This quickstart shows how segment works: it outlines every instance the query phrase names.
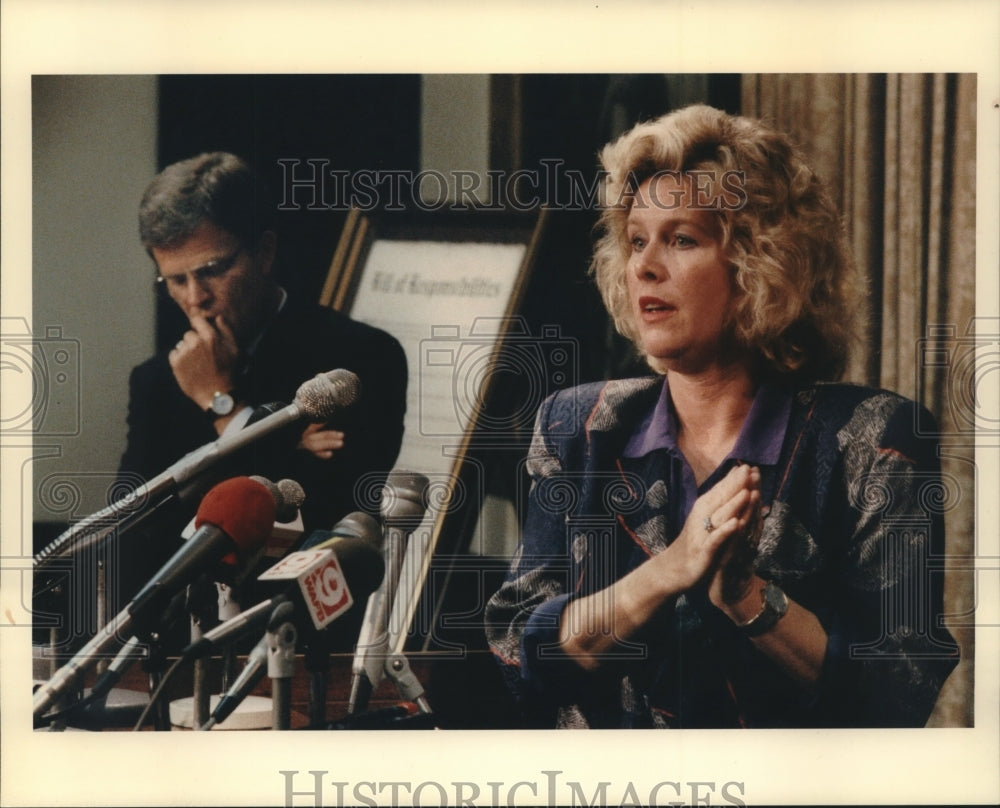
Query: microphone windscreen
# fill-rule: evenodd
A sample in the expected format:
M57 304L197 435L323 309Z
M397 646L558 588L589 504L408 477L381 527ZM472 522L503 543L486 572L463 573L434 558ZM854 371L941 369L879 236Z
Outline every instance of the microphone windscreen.
M360 396L360 381L356 374L344 369L336 369L325 373L321 373L301 385L296 392L295 401L307 417L314 422L328 421L341 410L351 406Z
M199 528L204 524L211 524L223 530L240 550L252 550L264 544L275 520L276 507L274 499L266 486L247 477L235 477L217 484L202 499L195 520L195 526Z
M384 537L380 523L367 512L357 511L349 514L340 520L335 526L333 531L335 535L352 537L364 540L381 549Z
M250 479L260 483L266 487L274 500L276 512L275 521L281 523L287 523L295 520L299 513L299 509L305 500L305 491L299 483L290 479L282 479L275 483L265 477L258 475L251 475Z
M281 509L282 496L277 484L265 477L260 475L250 475L249 479L265 486L276 503L276 511Z
M405 470L393 470L389 474L382 490L380 509L383 518L386 522L418 524L423 517L426 507L426 493L429 486L429 479L421 473Z
M304 489L297 481L285 478L279 480L276 484L280 497L281 506L276 518L280 522L286 522L294 520L306 498Z

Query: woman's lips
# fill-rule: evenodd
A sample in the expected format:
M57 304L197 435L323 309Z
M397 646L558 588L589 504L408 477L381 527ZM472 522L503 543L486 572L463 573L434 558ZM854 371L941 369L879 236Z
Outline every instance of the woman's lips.
M640 317L647 322L659 320L669 316L676 310L675 306L659 298L650 296L644 296L639 298L638 303Z

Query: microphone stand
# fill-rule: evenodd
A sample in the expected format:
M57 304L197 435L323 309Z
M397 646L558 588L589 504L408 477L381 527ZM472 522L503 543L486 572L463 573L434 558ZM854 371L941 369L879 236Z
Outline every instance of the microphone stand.
M386 567L382 584L368 600L363 626L372 628L375 633L359 642L352 665L351 691L347 708L348 715L365 710L372 694L382 680L389 651L389 623L394 599L398 584L405 551L405 536L397 530L388 530L385 542Z
M154 633L149 639L149 650L144 665L147 675L148 685L151 696L156 693L168 666L168 661L158 634ZM155 731L169 731L171 727L168 702L161 698L152 707L153 726Z
M432 710L427 700L424 689L416 676L411 669L407 657L401 653L392 654L387 660L385 667L386 674L394 683L401 697L406 701L415 703L422 714L430 714Z
M104 628L108 620L107 597L107 583L106 564L104 558L98 558L96 564L96 581L95 585L96 599L96 624L98 629ZM104 673L108 665L108 660L102 657L97 662L95 666L95 672L99 675Z
M191 643L196 642L203 636L204 632L211 629L218 619L218 603L216 586L203 575L200 579L188 587L188 608L191 619ZM210 714L211 688L210 684L211 656L204 656L195 660L193 671L192 726L197 729L207 720Z
M295 650L297 638L297 631L292 620L285 620L273 628L269 628L267 636L268 650L268 674L272 684L272 730L289 730L291 725L291 683L294 672Z
M241 613L240 605L233 596L233 588L228 584L216 582L216 586L218 594L218 622L221 623ZM221 692L225 692L237 675L237 657L235 645L228 642L221 650L222 660L222 671Z
M425 476L415 472L393 471L388 476L382 495L381 512L386 531L385 542L386 569L382 584L369 600L364 620L363 635L367 629L377 632L366 648L359 644L352 667L352 679L347 714L351 716L366 709L373 691L387 675L392 678L399 690L414 693L416 697L408 700L416 702L422 711L430 712L422 688L411 671L404 655L390 652L390 622L393 606L397 593L409 535L419 526L425 511L424 495L429 482Z
M93 591L96 625L99 634L108 623L106 561L104 557L107 547L96 549L93 560L94 576L94 587ZM49 630L49 645L50 661L48 682L56 677L59 668L60 640L57 626ZM90 547L99 540L104 538L115 528L115 524L102 520L92 519L84 520L90 528L97 528L85 547ZM53 704L57 712L68 707L83 694L83 678L82 673L77 676L76 693L66 693ZM102 655L96 657L94 665L97 675L102 674L109 664ZM67 720L64 718L53 721L49 726L50 731L60 731L66 728ZM89 567L88 559L76 558L77 565L85 570ZM66 619L72 621L67 600ZM54 591L59 591L62 587L56 586ZM110 638L104 646L110 645Z
M58 669L57 649L59 643L57 626L49 629L49 645L51 654L49 668L49 680L53 677ZM48 731L53 732L66 730L67 722L65 718L61 718L50 723ZM53 704L55 711L59 711L66 707L71 700L71 694L67 694Z
M305 666L309 676L309 690L308 717L310 726L323 726L326 722L326 704L328 688L328 673L330 665L330 657L328 649L323 645L320 638L306 647L304 658ZM319 644L318 648L313 646Z
M186 498L187 492L171 493L162 480L155 486L146 486L142 496L130 495L123 497L104 509L76 523L34 557L35 573L75 562L79 566L82 553L96 552L94 599L97 633L86 646L95 649L93 663L99 678L107 669L109 664L103 653L130 625L131 621L118 618L116 626L109 626L107 571L107 557L109 541L113 536L119 538L128 531L140 526L165 509ZM49 681L41 688L47 690L51 683L77 677L82 688L84 670L69 671L58 669L58 634L54 628L50 633L51 667ZM144 665L149 674L149 692L153 693L166 667L165 660L156 660L157 641L150 637L150 651ZM87 720L106 724L112 717L113 708L108 706L108 693L98 702L89 706ZM155 727L160 730L170 729L169 714L162 704L154 716ZM67 704L68 695L55 702L56 709ZM66 723L57 720L51 727L59 730ZM151 506L147 507L152 499L161 496Z
M345 718L324 727L329 730L388 729L416 729L433 728L433 714L423 688L415 674L411 670L408 660L404 654L394 653L387 658L384 670L386 675L395 685L398 693L407 705L401 704L369 711L348 713ZM408 705L415 705L418 711L414 714ZM311 724L309 728L323 728L319 725Z

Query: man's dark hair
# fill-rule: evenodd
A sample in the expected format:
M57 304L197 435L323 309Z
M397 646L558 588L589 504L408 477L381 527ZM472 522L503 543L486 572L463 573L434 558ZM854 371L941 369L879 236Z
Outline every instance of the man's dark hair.
M143 195L139 210L139 228L141 241L146 250L172 247L189 237L201 223L208 221L236 236L244 246L254 246L259 235L272 226L271 211L263 186L253 169L241 158L225 152L213 152L199 155L170 165L154 178Z

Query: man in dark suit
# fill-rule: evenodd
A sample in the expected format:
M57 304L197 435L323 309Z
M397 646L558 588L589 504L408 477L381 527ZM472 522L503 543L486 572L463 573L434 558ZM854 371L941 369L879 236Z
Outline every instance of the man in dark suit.
M245 162L230 154L212 152L171 165L153 180L142 199L139 216L141 241L156 264L159 281L187 318L190 327L172 348L137 367L131 374L127 446L119 469L122 482L137 483L156 475L187 453L246 423L254 409L273 402L290 403L300 385L318 373L342 367L359 375L362 390L360 400L333 423L302 426L252 448L234 473L296 479L307 491L303 514L307 529L331 527L334 521L353 510L377 510L378 479L395 464L402 438L407 378L406 358L399 343L388 334L318 305L291 299L273 278L277 241L270 224L273 207L263 195L255 174Z

